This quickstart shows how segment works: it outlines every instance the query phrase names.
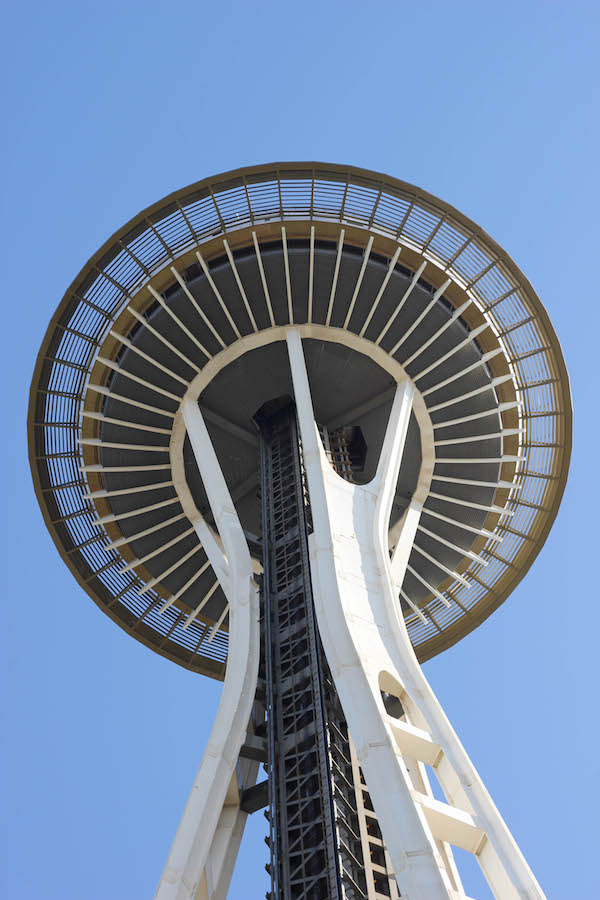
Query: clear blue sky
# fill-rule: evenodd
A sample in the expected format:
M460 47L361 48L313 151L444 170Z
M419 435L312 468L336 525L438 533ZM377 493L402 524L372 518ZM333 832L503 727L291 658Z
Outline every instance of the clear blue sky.
M29 383L39 344L55 307L82 264L121 224L161 196L205 176L252 163L299 159L325 160L372 168L418 185L465 211L511 253L535 286L553 319L571 375L577 424L571 477L558 520L537 563L507 603L475 633L425 667L429 678L545 890L555 900L584 900L600 896L598 873L598 494L598 104L599 6L594 2L340 2L262 3L40 2L5 5L2 58L4 207L0 240L3 257L3 503L2 814L0 894L7 900L143 900L152 896L217 708L220 685L184 671L133 641L95 607L62 564L38 512L28 469L25 426ZM251 822L229 898L239 900L265 896L266 822L259 812ZM476 873L467 868L466 892L479 900L489 896Z

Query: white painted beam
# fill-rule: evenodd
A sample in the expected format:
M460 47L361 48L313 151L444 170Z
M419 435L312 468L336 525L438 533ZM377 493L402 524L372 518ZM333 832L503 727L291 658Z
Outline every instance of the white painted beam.
M422 392L422 396L425 397L437 391L467 374L487 364L492 359L503 352L501 347L483 354L479 360L463 369L450 376L444 380L433 385ZM407 365L407 362L402 365Z
M186 517L184 513L180 513L175 516L163 522L159 523L133 535L129 536L124 536L104 546L103 550L111 550L115 549L123 544L133 542L165 528ZM126 571L131 567L139 563L139 560L134 563L130 564L120 571ZM163 547L156 552L160 552Z
M460 350L472 342L484 331L491 326L487 322L471 331L467 337L420 372L414 376L414 382L418 381L434 370L440 365L453 356Z
M166 428L154 427L129 421L106 416L102 413L82 410L80 415L84 418L94 419L98 421L130 428L134 430L140 430L148 432L169 435L171 434L171 429Z
M409 285L394 310L392 314L374 342L379 345L393 324L411 294L427 264L426 259L413 275Z
M193 533L194 529L189 528L179 534L166 543L160 544L147 554L139 559L135 559L127 564L119 570L120 574L127 572L134 569L138 566L144 564L151 559L169 549ZM147 534L143 532L137 535L127 538L120 539L117 545L138 539L138 538ZM165 523L163 525L168 525L175 521L185 517L182 515ZM150 533L160 530L164 526L154 526ZM108 547L103 548L108 550Z
M402 248L399 245L389 263L388 269L384 278L381 286L375 298L360 332L358 336L363 337L370 323L372 318L378 307L381 299L394 269Z
M138 401L120 394L113 393L107 388L103 386L91 383L88 383L87 389L123 403L172 419L174 419L175 414L166 410Z
M174 485L174 481L164 481L166 482L147 483L134 487L110 491L106 489L102 489L84 494L85 499L95 500L101 498L111 497L138 493L167 488Z
M329 327L331 319L334 303L337 284L344 241L345 230L342 228L338 241L337 254L329 300L326 318L325 325Z
M203 548L198 544L172 564L158 576L151 578L143 587L139 589L138 594L142 595L171 574Z
M199 407L195 399L184 399L182 406L183 418L224 549L223 554L202 518L193 525L208 541L203 545L210 562L214 561L218 576L215 585L221 584L227 599L225 609L211 631L207 641L212 640L228 615L229 619L229 644L228 661L219 710L205 752L155 896L157 900L194 900L203 881L212 846L245 734L256 692L260 647L258 590L252 578L251 558L243 531Z
M223 243L225 248L234 277L243 302L254 332L259 331L243 285L236 266L234 257L230 249L228 242L224 239Z
M113 522L137 516L137 515L146 514L179 502L178 496L163 501L140 508L117 514L111 513L94 520L92 524L96 526L101 526Z
M113 361L99 355L96 360L126 378L139 384L147 389L165 396L179 404L181 398L177 395L139 377L130 372Z
M503 507L492 505L481 504L446 495L440 494L431 490L429 493L429 497L460 505L462 505L494 514L513 516L515 513Z
M132 352L149 363L153 366L158 369L171 378L183 384L186 388L189 387L189 382L184 378L159 362L136 346L133 342L123 335L113 330L108 333Z
M203 271L233 331L237 338L241 338L241 335L237 326L226 304L211 275L207 264L206 263L199 250L197 250L196 255Z
M180 329L200 350L200 351L210 359L211 356L204 346L193 333L179 318L160 294L149 284L148 289L154 298L177 325ZM189 293L186 286L186 295Z
M397 351L428 314L435 305L451 283L452 279L448 278L434 294L432 299L421 313L404 333L398 341L390 351L390 355L394 356Z
M274 317L268 285L266 280L259 244L256 234L253 230L252 235L256 257L264 293L271 326L274 327L276 323Z
M288 320L291 325L294 321L293 312L293 305L291 289L288 252L287 240L285 227L281 227L284 264L287 304L288 314Z
M178 600L195 582L207 569L211 563L207 560L202 566L198 568L183 586L162 605L158 611L158 614L161 614ZM218 579L215 583L218 585Z
M158 330L154 328L146 318L130 305L126 308L134 317L139 322L165 346L173 353L179 357L182 361L197 373L201 373L201 369L191 360L177 347L165 338ZM209 353L205 349L204 354L209 358L211 358Z
M189 289L185 281L178 271L172 266L170 270L183 290L186 296L196 311L222 348L225 348L226 344L218 331L202 309ZM207 350L202 351L210 358L212 358ZM179 322L178 318L176 321Z
M403 363L404 369L416 359L432 344L453 324L468 307L473 302L469 299L459 307L455 311L445 323L407 359Z
M347 329L353 312L369 258L374 239L374 237L370 236L364 252L361 266L354 290L344 322L342 328Z

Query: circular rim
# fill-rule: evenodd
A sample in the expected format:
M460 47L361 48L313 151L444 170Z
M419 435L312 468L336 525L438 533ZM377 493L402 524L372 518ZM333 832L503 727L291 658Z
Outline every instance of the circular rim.
M108 327L119 314L125 299L160 278L169 265L202 245L206 260L216 253L211 245L225 236L232 242L250 228L263 231L293 223L335 225L373 236L382 250L400 243L407 255L426 259L475 301L477 308L496 323L495 333L505 347L518 393L525 404L525 416L533 435L552 436L554 440L529 442L537 462L546 458L546 472L517 472L523 479L539 477L545 486L528 508L535 509L520 551L522 558L506 591L489 594L448 630L415 643L420 660L432 657L471 631L497 608L525 575L544 542L557 513L566 482L572 442L572 413L568 377L560 346L546 312L528 280L504 251L478 226L448 204L407 183L359 168L312 163L285 163L243 168L201 181L172 194L145 210L116 232L87 263L72 284L52 318L38 354L31 387L28 421L29 455L35 489L47 525L61 555L81 585L103 610L140 641L157 650L156 645L124 624L96 594L62 543L57 524L48 507L49 495L56 493L42 483L42 468L49 460L38 458L39 430L50 426L36 424L36 413L58 367L68 365L57 352L49 361L49 348L83 340L64 320L72 306L75 316L81 303ZM158 651L186 667L222 678L226 654L226 633L215 644L214 658L198 662L164 650ZM84 386L101 340L86 336L88 354L68 362L79 380L83 403ZM512 305L529 313L522 320L510 321L513 310L502 319L502 308L508 308ZM538 405L552 399L552 407L544 411L531 403L531 394L540 395ZM172 223L185 221L189 233L183 238ZM152 235L153 249L140 248L144 235ZM535 379L534 358L539 372L549 377ZM535 543L528 553L521 553L527 541ZM191 208L205 216L192 221ZM122 266L123 255L129 262L129 274ZM503 525L506 535L516 530Z

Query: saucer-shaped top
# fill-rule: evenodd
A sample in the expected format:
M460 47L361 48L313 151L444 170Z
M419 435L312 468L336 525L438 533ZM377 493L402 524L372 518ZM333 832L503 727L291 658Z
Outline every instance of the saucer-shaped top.
M572 415L568 380L560 346L541 302L517 266L483 231L451 207L414 187L370 171L317 163L285 163L239 170L197 183L160 201L119 230L84 267L55 312L40 350L32 384L28 424L31 468L44 519L65 562L93 600L127 631L159 653L191 669L223 678L228 642L224 594L190 522L199 510L211 524L210 510L179 410L184 395L198 399L259 573L261 557L258 437L251 418L264 403L292 392L284 337L290 323L301 330L316 415L326 441L341 449L353 479L367 481L374 473L396 382L408 376L415 385L415 402L390 525L390 539L411 496L423 500L424 509L399 599L419 659L430 658L472 630L502 602L527 571L546 538L562 496L570 458Z

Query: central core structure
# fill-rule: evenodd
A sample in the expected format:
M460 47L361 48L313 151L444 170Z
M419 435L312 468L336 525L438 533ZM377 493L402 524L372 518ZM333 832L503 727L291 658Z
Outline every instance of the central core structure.
M29 415L30 457L37 495L54 542L82 587L120 627L165 658L224 683L218 715L156 893L157 900L225 900L247 816L264 808L269 822L271 900L457 900L465 897L452 846L473 853L496 899L541 900L544 895L423 674L420 663L459 641L495 610L519 582L539 551L556 514L566 479L571 439L571 406L564 362L547 314L525 277L500 247L457 210L406 183L361 170L308 162L242 169L182 190L135 217L87 263L53 316L35 368Z
M267 405L256 418L260 427L263 510L264 575L264 655L268 716L267 720L272 898L346 898L356 900L373 896L398 897L395 882L389 877L387 860L379 829L318 633L311 586L308 541L310 511L294 404L289 400ZM336 469L351 479L352 465L346 442L340 434L330 456ZM322 433L328 451L331 445L326 431Z

